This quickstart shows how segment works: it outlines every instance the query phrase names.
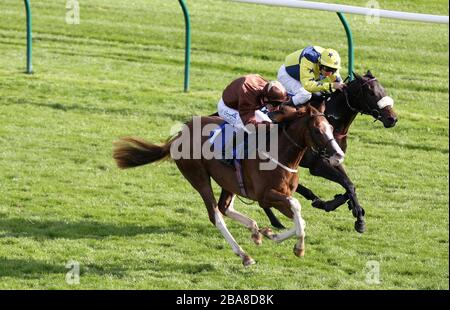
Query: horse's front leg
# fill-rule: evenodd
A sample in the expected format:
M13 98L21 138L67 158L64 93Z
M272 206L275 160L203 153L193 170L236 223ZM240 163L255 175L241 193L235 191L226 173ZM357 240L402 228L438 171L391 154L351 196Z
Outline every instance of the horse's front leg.
M317 176L321 176L327 179L337 183L341 185L346 191L345 195L339 195L322 209L329 211L335 210L339 206L343 204L349 198L349 206L351 206L352 213L358 219L355 223L355 230L361 233L365 231L365 224L364 217L365 211L360 205L357 199L355 187L347 175L343 165L336 166L332 166L324 161L322 161L310 168L310 174Z
M336 195L334 199L329 201L324 201L314 194L311 190L304 186L299 183L296 192L312 202L312 206L316 208L322 209L328 212L335 210L336 208L345 203L348 199L347 195ZM279 220L274 214L271 209L264 209L265 212L270 221L271 225L277 228L281 229L285 228Z
M272 226L277 228L280 229L285 229L285 227L279 220L272 211L271 209L267 208L265 208L264 211L269 219Z
M306 198L313 201L312 204L313 207L324 210L327 212L333 211L346 202L349 198L348 193L335 195L333 199L328 201L324 201L318 197L310 190L303 186L299 184L297 191L299 193ZM347 190L346 186L342 185L341 181L344 177L348 179L344 170L344 174L335 167L330 165L327 161L321 159L317 159L314 164L309 167L310 173L315 176L319 176L340 184Z
M325 201L321 199L312 192L311 190L300 184L299 183L296 192L298 193L307 199L312 201L312 206L316 208L324 210L327 212L333 211L343 204L348 200L348 196L339 194L340 195L335 195L334 199L333 199L329 201Z
M341 164L335 168L342 174L341 182L338 182L346 189L349 200L348 203L349 207L352 212L353 216L357 218L355 225L355 230L361 233L365 232L366 228L364 216L365 216L365 210L361 206L357 198L356 190L354 185L350 179L347 175L345 170L343 166Z

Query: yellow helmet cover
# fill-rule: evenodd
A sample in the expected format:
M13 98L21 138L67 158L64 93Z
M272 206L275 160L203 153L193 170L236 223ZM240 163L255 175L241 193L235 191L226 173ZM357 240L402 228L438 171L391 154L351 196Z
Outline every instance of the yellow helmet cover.
M327 48L322 51L319 61L320 63L321 64L328 67L336 69L340 69L341 68L340 64L341 60L339 54L336 50L329 48Z

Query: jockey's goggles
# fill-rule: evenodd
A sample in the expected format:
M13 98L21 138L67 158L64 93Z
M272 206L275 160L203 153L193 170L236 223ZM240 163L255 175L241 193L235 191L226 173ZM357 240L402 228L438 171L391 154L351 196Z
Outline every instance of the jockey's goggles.
M321 66L320 65L321 69L327 72L335 73L337 70L337 69L322 65Z

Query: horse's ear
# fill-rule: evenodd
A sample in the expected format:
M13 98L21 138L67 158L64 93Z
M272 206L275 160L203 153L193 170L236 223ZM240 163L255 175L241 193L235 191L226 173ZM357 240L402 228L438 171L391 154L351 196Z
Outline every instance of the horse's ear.
M315 110L316 110L314 106L313 106L309 103L305 105L305 113L303 114L310 116L312 116Z
M366 76L370 78L374 78L374 77L370 70L368 70L366 74Z
M307 114L309 110L310 112L310 106L308 105L303 105L298 109L297 110L297 115L300 117L304 116L305 114L306 116L306 112Z
M325 111L326 106L324 100L317 108L317 109L319 112L319 113L323 114Z
M357 74L356 72L352 71L353 73L353 80L361 80L362 79L361 75Z

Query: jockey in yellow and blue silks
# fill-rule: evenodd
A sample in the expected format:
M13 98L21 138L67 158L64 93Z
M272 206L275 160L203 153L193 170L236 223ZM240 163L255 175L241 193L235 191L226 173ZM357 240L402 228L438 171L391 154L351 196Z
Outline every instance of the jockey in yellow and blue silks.
M336 90L342 90L345 86L339 73L341 59L337 51L329 48L325 49L319 46L309 46L291 54L286 57L285 62L280 68L278 72L278 79L292 97L291 100L294 105L300 105L308 102L315 93L324 92L332 92Z

